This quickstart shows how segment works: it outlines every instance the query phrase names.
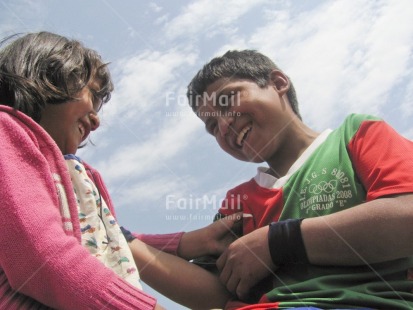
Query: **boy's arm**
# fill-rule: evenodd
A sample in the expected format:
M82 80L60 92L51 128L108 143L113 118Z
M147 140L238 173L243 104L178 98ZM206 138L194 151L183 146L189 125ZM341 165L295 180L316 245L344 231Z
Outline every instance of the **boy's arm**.
M318 265L356 265L388 261L413 255L413 230L411 226L413 219L413 194L407 194L398 196L383 198L364 203L349 209L332 214L303 220L301 226L301 232L309 262ZM268 241L268 226L258 229L247 235L233 242L216 263L221 271L220 278L229 290L235 293L241 298L247 295L248 291L260 280L276 269L271 259Z
M377 199L337 213L322 217L307 219L302 222L302 234L308 257L313 264L354 265L387 261L413 255L413 230L411 224L413 220L413 194L408 194L393 197ZM329 238L319 238L328 234Z
M200 309L223 308L231 296L217 277L205 270L178 257L158 250L149 246L135 238L129 245L143 281L162 294L176 302L192 309Z

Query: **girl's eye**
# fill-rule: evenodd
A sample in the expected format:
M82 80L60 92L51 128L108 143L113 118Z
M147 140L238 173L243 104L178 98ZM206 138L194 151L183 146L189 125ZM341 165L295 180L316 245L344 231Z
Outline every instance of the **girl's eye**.
M94 109L97 113L98 112L100 111L103 105L103 100L102 100L98 98L96 100L95 99L93 103Z
M99 112L101 109L103 105L104 100L101 95L100 95L98 91L95 90L90 88L90 91L92 95L93 107L95 111L95 112Z

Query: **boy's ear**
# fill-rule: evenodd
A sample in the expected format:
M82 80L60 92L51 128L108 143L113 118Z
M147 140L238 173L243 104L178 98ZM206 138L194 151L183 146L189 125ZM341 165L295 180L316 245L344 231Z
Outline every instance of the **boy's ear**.
M290 86L290 82L287 76L282 72L278 70L273 70L270 74L270 82L271 84L281 96L285 94L289 90Z

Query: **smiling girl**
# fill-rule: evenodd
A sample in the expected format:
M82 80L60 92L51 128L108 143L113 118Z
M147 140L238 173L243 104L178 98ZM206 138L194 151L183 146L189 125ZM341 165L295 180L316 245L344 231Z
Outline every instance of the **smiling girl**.
M178 257L154 249L137 240L131 241L131 250L116 220L111 200L99 173L75 155L77 150L100 124L98 113L102 105L109 100L113 87L108 68L96 52L84 47L80 42L47 32L40 32L12 38L2 42L3 47L0 51L0 172L1 179L0 188L0 309L154 309L162 309L153 297L142 291L137 264L142 268L143 274L152 285L176 300L188 306L199 305L206 308L223 305L229 296L216 277ZM183 245L191 234L180 233L158 239L165 240L171 251L185 253ZM226 235L226 228L218 230L218 234ZM149 242L156 237L147 236L145 240Z

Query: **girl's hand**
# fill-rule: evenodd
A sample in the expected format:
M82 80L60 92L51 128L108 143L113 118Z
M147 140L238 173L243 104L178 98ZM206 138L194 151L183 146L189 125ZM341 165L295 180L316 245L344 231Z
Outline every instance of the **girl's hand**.
M179 256L188 260L207 255L220 256L226 249L237 237L234 231L239 230L239 226L241 225L242 213L236 213L216 221L209 225L203 228L189 232L183 234L181 241L178 248L178 254Z

